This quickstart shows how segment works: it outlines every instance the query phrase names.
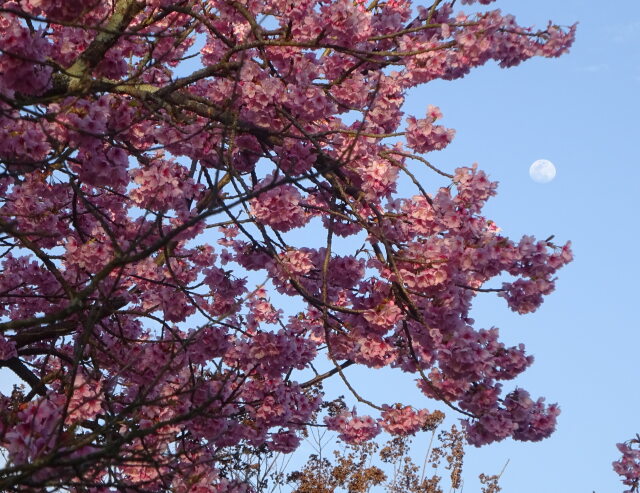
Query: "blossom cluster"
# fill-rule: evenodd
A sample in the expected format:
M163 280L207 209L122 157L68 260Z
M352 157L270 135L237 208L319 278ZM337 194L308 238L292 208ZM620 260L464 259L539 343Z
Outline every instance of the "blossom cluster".
M329 429L339 432L339 437L343 440L350 443L361 443L377 436L380 430L380 425L370 416L358 416L355 410L351 411L344 411L334 416L327 416L324 420Z
M613 462L613 468L616 473L622 477L622 481L624 485L630 487L623 493L632 493L637 492L640 487L640 438L637 437L625 443L617 443L617 447L622 456L619 460Z

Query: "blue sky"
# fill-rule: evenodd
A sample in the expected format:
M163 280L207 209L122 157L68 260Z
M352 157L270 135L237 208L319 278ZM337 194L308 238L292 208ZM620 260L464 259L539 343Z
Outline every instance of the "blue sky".
M637 254L639 247L640 158L637 148L640 137L640 97L640 1L620 0L613 7L593 1L577 0L523 2L502 0L493 5L515 15L521 24L544 26L549 19L564 26L579 21L576 41L570 53L558 59L535 59L505 71L492 64L476 70L460 81L431 83L411 93L404 111L422 116L428 104L438 105L444 113L443 124L457 129L457 137L447 150L430 155L430 160L448 170L475 162L501 184L485 211L512 239L528 233L543 239L555 233L557 243L571 239L576 260L560 272L556 290L536 313L522 316L510 312L503 300L488 295L477 299L474 315L478 327L499 326L503 340L513 343L524 342L536 362L515 384L562 406L557 433L541 443L506 442L470 451L465 461L465 492L481 491L476 478L480 472L497 473L510 460L502 479L503 493L578 492L610 493L624 490L610 463L618 457L615 444L640 432L640 369L638 320L640 267ZM539 157L554 161L558 172L555 181L538 185L528 177L528 167ZM375 378L369 396L382 392L404 393L396 380ZM431 177L425 173L425 186L428 190ZM417 442L416 459L421 448Z

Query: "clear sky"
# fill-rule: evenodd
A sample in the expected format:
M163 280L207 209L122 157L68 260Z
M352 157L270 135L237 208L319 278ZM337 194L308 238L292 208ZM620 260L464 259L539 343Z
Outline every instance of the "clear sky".
M512 239L530 233L543 240L554 233L558 243L571 239L576 260L560 272L556 290L537 312L524 317L510 312L503 300L487 295L477 299L474 315L477 327L499 326L503 340L513 343L524 342L536 361L515 384L562 406L557 433L541 443L506 442L468 451L464 492L479 492L478 472L498 473L508 458L510 462L502 478L503 493L610 493L624 490L610 463L619 457L615 444L640 432L640 336L638 316L640 305L640 232L640 155L637 148L640 141L640 1L630 0L603 3L589 0L538 0L534 2L501 0L491 5L515 15L521 24L544 26L549 19L564 26L579 21L576 41L570 53L558 59L535 59L505 71L494 64L477 69L460 81L431 83L411 94L405 112L423 116L428 103L438 105L444 114L442 124L457 129L457 137L447 150L429 155L432 161L447 170L475 162L501 184L485 211ZM546 184L535 183L528 175L529 166L538 158L550 159L558 167L555 180ZM370 398L384 392L401 393L398 381L375 378L364 392ZM432 176L424 174L427 191Z

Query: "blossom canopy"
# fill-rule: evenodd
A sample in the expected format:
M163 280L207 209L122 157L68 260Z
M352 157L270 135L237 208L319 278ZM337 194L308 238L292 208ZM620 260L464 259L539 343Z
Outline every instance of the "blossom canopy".
M349 365L392 368L413 375L419 391L462 416L468 441L477 446L508 438L535 442L552 434L559 408L516 387L501 389L533 363L523 345L505 346L496 328L478 329L468 314L477 293L494 290L519 314L534 311L554 288L556 272L572 258L570 247L528 237L511 241L481 211L498 186L475 164L448 173L432 164L434 153L450 144L455 132L442 124L443 112L431 104L424 113L404 118L403 101L409 89L439 79L454 80L492 59L507 68L534 56L555 57L568 51L576 27L526 28L499 10L457 14L453 2L318 0L14 0L0 2L0 269L0 363L26 383L9 395L0 395L0 446L8 455L0 477L2 491L107 491L246 492L256 489L251 457L274 452L293 453L308 426L326 426L354 444L372 439L383 430L396 436L416 433L428 424L432 412L403 403L371 403L371 415L350 411L322 389L324 379L343 378ZM446 186L430 188L415 177L418 169L430 169ZM413 197L398 193L398 183L404 177L414 185ZM334 242L347 238L352 249L338 252ZM489 282L505 274L511 280L496 286ZM482 9L490 0L461 2Z

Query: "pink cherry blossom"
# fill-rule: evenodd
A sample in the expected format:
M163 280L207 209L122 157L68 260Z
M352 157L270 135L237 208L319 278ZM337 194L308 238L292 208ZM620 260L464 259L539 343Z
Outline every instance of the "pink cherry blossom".
M422 409L417 411L408 406L396 406L387 408L381 415L382 419L380 423L383 429L389 433L395 435L401 435L414 434L424 426L429 414L428 410Z
M265 0L192 2L113 0L12 0L3 3L0 15L0 361L25 384L0 399L0 443L7 465L0 473L0 490L248 492L260 479L255 465L273 453L294 453L312 427L327 428L349 443L364 443L384 431L396 436L418 434L431 414L411 406L415 395L390 405L372 396L370 416L345 410L323 381L349 377L349 365L408 373L426 398L461 413L469 443L481 445L509 438L535 442L552 434L560 409L516 386L518 378L534 361L523 344L505 345L497 328L481 329L470 316L476 295L496 292L516 313L534 312L555 287L558 270L572 260L571 246L531 238L511 239L482 211L498 185L478 164L440 170L436 157L424 156L451 144L455 131L442 125L442 111L428 100L422 114L405 116L407 91L434 80L455 80L491 60L506 68L535 56L556 57L568 51L576 29L551 23L535 32L501 11L484 8L490 0L464 1L465 13L455 14L452 2L329 0ZM637 484L635 445L628 443L615 467L630 488ZM434 189L422 173L427 168L439 173L444 185ZM405 181L415 187L405 196Z
M257 198L252 201L251 207L253 216L262 223L280 231L287 231L291 229L301 227L307 223L310 217L301 206L302 198L301 194L291 185L282 185L263 192L259 192Z
M617 448L622 455L622 457L613 463L613 468L616 473L621 476L622 481L624 485L630 487L623 493L633 493L637 491L640 486L640 450L638 446L640 443L640 438L637 437L627 442L617 444Z
M380 425L370 416L358 416L354 409L352 412L344 411L335 416L325 417L324 421L330 429L339 432L339 437L343 440L349 443L361 443L371 439L378 435L380 431Z

